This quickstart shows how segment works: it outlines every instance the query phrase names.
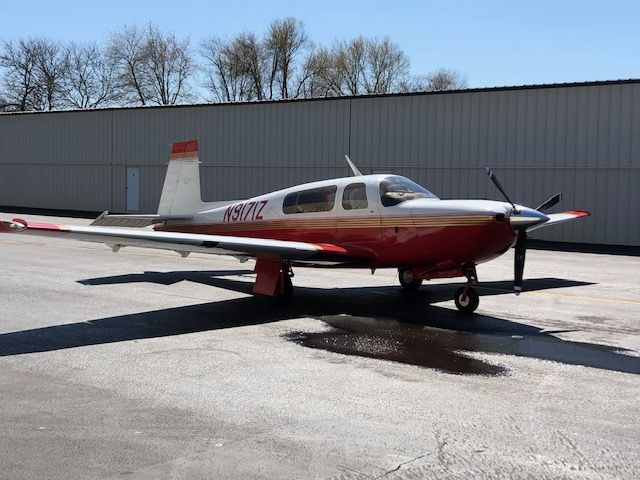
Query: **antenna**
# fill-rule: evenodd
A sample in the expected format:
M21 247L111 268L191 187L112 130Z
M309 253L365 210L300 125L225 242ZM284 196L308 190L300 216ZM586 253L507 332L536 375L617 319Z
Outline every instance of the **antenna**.
M345 158L349 166L353 173L353 176L362 176L362 174L351 160L348 155L345 154Z

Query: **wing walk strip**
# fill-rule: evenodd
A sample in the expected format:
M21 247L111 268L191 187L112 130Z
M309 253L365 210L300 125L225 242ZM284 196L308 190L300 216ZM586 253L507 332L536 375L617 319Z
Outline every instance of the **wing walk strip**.
M193 225L172 225L166 230L172 230L177 228L200 232L207 231L213 232L228 231L263 230L290 229L327 229L401 227L434 227L457 226L472 226L489 225L498 223L493 215L471 215L469 216L443 216L428 218L422 217L415 218L407 217L369 218L356 218L352 219L338 218L329 218L313 220L273 220Z

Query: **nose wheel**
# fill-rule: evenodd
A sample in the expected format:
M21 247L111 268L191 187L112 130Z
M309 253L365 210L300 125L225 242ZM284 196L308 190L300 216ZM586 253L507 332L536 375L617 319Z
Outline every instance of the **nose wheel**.
M459 311L465 314L471 314L478 308L479 304L479 296L476 290L472 286L466 285L468 286L460 287L455 293L454 300L455 304Z
M457 289L454 296L455 305L460 312L466 314L471 314L479 307L479 295L472 285L477 284L478 280L477 272L475 266L470 266L465 269L465 275L467 278L467 282L464 286Z

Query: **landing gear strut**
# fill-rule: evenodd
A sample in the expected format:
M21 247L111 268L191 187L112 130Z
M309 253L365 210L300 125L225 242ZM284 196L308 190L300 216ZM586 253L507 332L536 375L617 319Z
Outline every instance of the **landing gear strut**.
M399 280L402 287L405 291L415 291L421 286L423 282L423 278L415 278L411 269L407 268L399 268L398 271Z
M468 280L466 285L457 289L454 296L455 305L461 313L470 314L474 312L479 307L479 296L476 290L471 286L477 283L477 274L474 266L465 272Z
M294 275L293 271L289 262L283 262L282 266L281 275L282 288L278 288L280 290L275 296L276 301L280 302L284 302L289 301L293 294L293 287L292 278Z

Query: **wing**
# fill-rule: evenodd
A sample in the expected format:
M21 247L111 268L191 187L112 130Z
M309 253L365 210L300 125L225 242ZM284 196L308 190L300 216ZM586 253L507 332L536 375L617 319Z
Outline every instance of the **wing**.
M373 259L373 253L367 250L328 244L319 244L303 242L215 235L210 235L117 228L94 226L70 226L41 223L30 223L19 218L12 221L0 221L0 232L10 232L31 235L68 238L91 242L108 244L115 251L124 246L130 246L175 251L184 256L192 252L235 256L240 257L258 257L268 259L283 259L305 264L335 265L356 263Z
M547 222L528 228L527 231L528 232L535 230L539 228L545 227L573 220L579 218L590 216L590 212L582 210L573 210L565 212L552 214L545 214L549 219Z

